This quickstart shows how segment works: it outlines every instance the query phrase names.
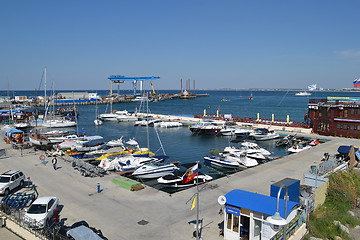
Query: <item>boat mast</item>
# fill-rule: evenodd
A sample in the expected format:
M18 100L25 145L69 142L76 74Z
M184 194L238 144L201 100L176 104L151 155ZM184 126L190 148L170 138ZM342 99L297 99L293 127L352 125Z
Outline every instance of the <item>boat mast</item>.
M199 172L196 176L196 186L197 190L196 195L197 199L196 200L197 210L196 225L196 239L199 240L199 193L198 182L198 178ZM197 163L198 165L198 162Z
M46 82L47 84L46 75L47 75L46 70L47 70L45 66L44 71L44 83L45 81L44 86L45 90L44 88L44 92L45 104L44 102L45 112L44 119L43 119L44 121L47 117L47 98L46 91L47 87Z

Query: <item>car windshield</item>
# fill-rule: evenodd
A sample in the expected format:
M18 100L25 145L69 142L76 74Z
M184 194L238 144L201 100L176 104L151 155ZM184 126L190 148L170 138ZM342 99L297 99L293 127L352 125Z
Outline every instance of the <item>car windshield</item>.
M38 214L45 213L46 211L46 204L34 204L28 209L27 213L34 214Z
M6 183L10 181L10 177L6 176L0 176L0 183Z

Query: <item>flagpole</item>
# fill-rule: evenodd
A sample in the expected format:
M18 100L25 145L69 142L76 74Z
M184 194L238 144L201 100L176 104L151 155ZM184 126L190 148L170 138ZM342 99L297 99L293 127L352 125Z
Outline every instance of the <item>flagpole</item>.
M196 202L197 200L196 206L197 204L197 211L196 226L196 239L199 240L199 195L198 182L198 178L199 172L196 176L196 180L197 194L196 192L197 197Z

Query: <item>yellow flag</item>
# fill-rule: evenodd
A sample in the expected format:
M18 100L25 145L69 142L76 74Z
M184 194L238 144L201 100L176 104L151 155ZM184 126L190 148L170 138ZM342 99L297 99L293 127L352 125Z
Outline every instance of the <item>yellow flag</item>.
M193 210L195 206L196 201L196 197L195 195L192 201L191 211L192 210Z

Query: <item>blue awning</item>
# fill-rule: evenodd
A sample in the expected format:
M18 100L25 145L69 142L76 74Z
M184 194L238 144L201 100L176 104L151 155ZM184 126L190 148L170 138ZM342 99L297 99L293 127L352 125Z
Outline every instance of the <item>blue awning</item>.
M269 215L273 215L276 211L277 203L277 198L256 193L246 191L237 189L231 191L225 195L226 199L226 205L231 205L231 206L243 208L258 212ZM284 218L285 208L285 200L280 198L279 205L279 211L280 215ZM287 217L296 205L297 206L299 203L291 201L288 201L287 206Z
M350 151L351 147L352 147L354 146L339 146L338 150L337 151L341 154L348 154ZM356 152L358 149L359 148L354 147L354 151Z

